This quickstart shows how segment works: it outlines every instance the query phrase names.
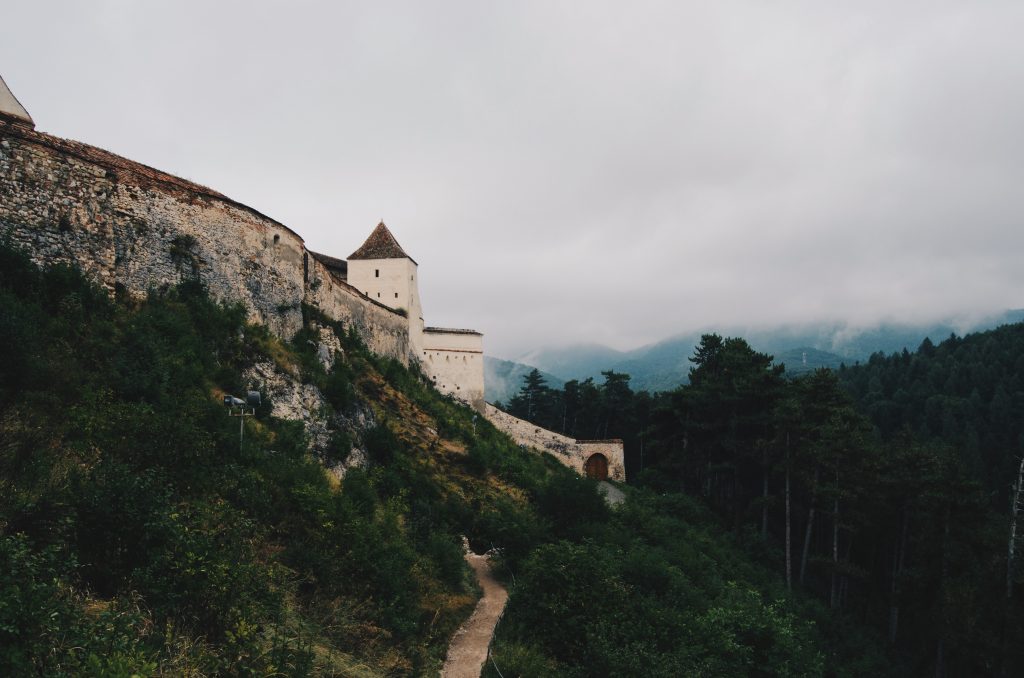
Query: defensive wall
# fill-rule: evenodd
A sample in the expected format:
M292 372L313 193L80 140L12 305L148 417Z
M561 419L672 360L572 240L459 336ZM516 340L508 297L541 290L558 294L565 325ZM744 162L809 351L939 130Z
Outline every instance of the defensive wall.
M194 276L202 280L216 299L243 302L252 320L263 323L278 335L288 339L302 326L301 303L314 303L330 316L355 326L370 349L408 364L410 355L408 318L366 297L333 274L307 251L301 237L284 225L213 190L88 145L38 132L28 126L0 118L0 235L22 246L41 265L62 262L74 264L112 291L118 290L136 297Z
M508 435L519 444L551 454L563 464L583 475L587 475L587 464L597 455L603 456L607 462L607 479L625 482L624 448L622 440L581 441L541 428L536 425L513 416L487 403L484 416L497 428Z
M310 252L299 235L280 223L213 190L92 146L35 131L28 116L0 109L0 236L22 246L38 264L72 263L111 291L141 298L153 289L167 288L185 279L201 279L215 299L242 303L252 319L286 340L302 327L302 303L314 304L330 317L356 329L370 350L407 364L414 355L439 390L468 402L520 444L548 452L581 474L586 474L588 461L605 457L609 479L625 481L622 441L578 441L539 428L484 403L482 334L474 331L424 327L414 263L402 265L400 277L382 281L379 302L346 280L353 263ZM356 272L374 270L373 284L378 284L377 265L355 263ZM402 308L387 306L384 291L391 301ZM0 93L10 94L0 79ZM369 272L363 285L370 289Z

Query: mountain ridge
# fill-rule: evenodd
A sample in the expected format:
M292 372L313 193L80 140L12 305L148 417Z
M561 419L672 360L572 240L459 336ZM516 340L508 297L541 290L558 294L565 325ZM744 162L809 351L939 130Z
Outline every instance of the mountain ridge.
M875 352L887 354L915 349L927 338L936 343L954 335L959 336L1024 321L1024 308L1004 311L967 322L951 318L930 323L884 323L858 329L844 323L825 323L802 325L783 325L772 328L721 328L679 334L626 352L592 343L535 349L505 362L523 365L515 371L523 373L534 367L562 381L591 378L600 380L602 371L611 370L630 374L632 387L637 390L657 391L670 389L686 382L690 364L689 359L703 334L744 337L756 350L773 355L775 363L785 363L788 374L798 374L821 367L837 368L841 364L864 362ZM488 400L493 392L488 386Z

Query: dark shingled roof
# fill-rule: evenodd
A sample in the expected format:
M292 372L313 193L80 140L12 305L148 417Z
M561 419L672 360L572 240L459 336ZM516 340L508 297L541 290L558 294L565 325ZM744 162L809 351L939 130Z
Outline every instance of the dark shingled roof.
M428 333L449 334L458 334L475 335L484 336L479 331L470 329L445 328L435 327L424 327L424 332Z
M330 271L344 280L347 280L347 261L312 251L307 249L310 255L329 269Z
M364 260L402 258L408 258L415 264L416 262L404 251L386 225L381 221L360 248L351 254L347 259Z

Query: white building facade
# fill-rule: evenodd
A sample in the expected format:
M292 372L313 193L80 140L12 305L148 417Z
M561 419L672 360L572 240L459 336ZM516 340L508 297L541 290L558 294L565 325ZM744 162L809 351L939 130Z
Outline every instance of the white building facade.
M402 248L385 224L380 222L363 245L350 255L347 261L347 283L372 300L405 314L408 319L410 351L439 391L465 401L482 412L484 407L484 380L483 335L475 330L425 327L418 287L418 265Z

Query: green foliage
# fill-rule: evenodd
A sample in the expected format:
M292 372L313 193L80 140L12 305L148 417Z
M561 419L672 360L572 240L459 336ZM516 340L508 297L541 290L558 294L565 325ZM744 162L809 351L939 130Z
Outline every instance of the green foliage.
M197 241L192 235L177 235L171 241L168 252L172 260L179 265L193 256Z
M261 328L247 325L243 308L212 303L199 283L190 281L130 306L111 300L71 269L36 270L22 254L0 246L0 332L11 359L0 362L0 669L4 675L149 675L158 667L173 674L308 675L338 665L337 653L352 653L372 664L386 656L390 672L416 672L439 661L447 638L463 609L456 601L424 611L425 599L460 601L464 585L459 520L468 527L470 511L443 500L407 445L381 426L367 433L375 458L400 461L402 469L380 463L373 472L351 472L341 493L309 453L303 424L269 418L269 405L246 423L245 446L239 450L236 419L228 419L215 393L245 391L241 371L256 358L272 356L298 365L310 381L323 387L332 406L343 413L356 405L353 366L339 359L330 373L322 370L308 331L284 348ZM353 442L341 429L333 434L329 462L346 458ZM352 334L335 329L357 356L361 347ZM330 660L312 651L312 645L330 648Z
M779 595L770 585L773 576L748 562L739 549L714 536L712 529L693 525L708 518L698 506L687 506L678 495L662 498L643 492L633 492L624 509L604 518L609 528L596 538L552 543L537 548L517 572L516 583L495 652L495 661L505 675L530 675L525 670L537 670L539 675L601 676L624 675L823 675L822 643L812 626L798 619L795 607L784 600L769 598L757 588Z
M570 473L554 475L549 482L541 488L537 494L536 503L539 514L548 521L556 538L579 539L591 533L595 527L607 522L610 511L602 496L598 491L596 482Z
M790 387L739 339L710 344L694 391L654 396L630 391L627 375L606 371L603 384L571 382L558 391L535 384L538 412L576 437L624 436L633 451L641 439L660 492L631 490L626 505L610 510L592 482L514 444L461 402L439 396L418 370L369 353L354 330L303 307L304 327L287 345L247 322L244 308L216 304L194 280L136 302L111 299L70 268L37 269L21 254L0 246L0 340L8 351L0 365L0 673L7 675L345 675L361 665L383 674L416 675L436 672L451 634L472 607L461 549L462 534L476 551L495 548L513 590L494 656L522 675L818 675L825 662L835 674L882 673L887 658L872 635L845 615L848 609L867 617L877 612L877 601L830 611L782 585L775 516L759 539L752 525L762 505L778 516L778 503L759 494L766 477L776 498L787 459L808 466L793 473L795 512L817 506L817 536L834 524L850 557L810 559L807 591L820 594L840 574L852 592L868 591L869 567L900 533L895 524L870 542L864 532L891 515L942 516L950 538L945 542L914 533L906 549L915 559L900 576L901 613L913 620L942 617L949 643L978 646L991 627L977 622L988 593L978 585L993 564L983 559L994 534L979 494L955 456L907 445L882 458L868 454L857 419L825 375ZM353 413L377 423L359 431L338 427L322 460L311 457L303 424L273 419L269 399L245 425L245 445L216 395L246 391L243 370L269 358L324 392L333 422ZM340 484L323 466L346 460L354 444L367 452L368 467L349 470ZM344 347L326 371L318 353L324 327L331 330ZM920 624L907 645L923 648L934 637ZM781 421L791 430L789 456L784 453ZM812 542L811 555L828 555L824 544ZM941 590L941 597L926 605L926 590ZM803 421L785 415L787 406L804 413ZM687 484L699 500L673 491Z
M809 597L798 608L800 617L815 619L822 634L821 651L829 670L857 675L882 672L886 664L895 672L991 675L1019 664L1024 614L1020 605L1020 568L1007 569L1008 509L1024 437L1021 361L1024 324L936 344L926 340L917 352L872 356L867 364L837 371L818 370L787 381L768 356L753 351L743 339L705 335L694 349L689 385L651 396L620 390L618 434L626 440L627 471L640 483L664 494L684 490L713 510L709 519L733 531L747 556L790 578L790 587ZM607 374L605 387L569 381L562 390L541 389L535 401L560 405L562 413L538 408L536 422L571 434L570 421L592 421L608 399L613 375ZM726 672L750 672L736 663ZM656 579L654 566L642 576ZM581 532L561 532L579 539ZM726 643L718 655L730 654Z
M146 646L147 632L144 616L131 600L124 600L88 613L85 602L69 583L66 573L76 566L67 554L52 546L35 548L24 535L0 536L0 672L4 675L104 676L153 675L157 667L152 649Z

